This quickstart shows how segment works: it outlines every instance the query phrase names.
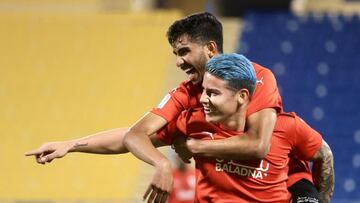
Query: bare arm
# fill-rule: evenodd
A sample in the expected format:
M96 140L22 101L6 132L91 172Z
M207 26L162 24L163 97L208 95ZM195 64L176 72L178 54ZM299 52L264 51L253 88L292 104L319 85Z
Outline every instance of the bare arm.
M116 129L112 129L107 131L101 132L91 135L78 139L68 141L71 147L69 152L82 152L86 153L105 154L117 154L124 153L128 152L124 146L122 142L126 132L128 131L128 128L120 128Z
M60 158L64 157L67 153L72 152L78 152L100 154L118 154L127 153L128 151L124 145L123 140L128 128L119 128L101 132L87 136L77 139L64 141L52 142L48 142L43 144L38 148L31 151L25 153L26 156L35 156L38 163L43 164L47 162L51 162L54 158ZM152 135L151 138L152 143L157 147L162 146L162 143L156 139L155 135Z
M168 195L172 188L173 179L172 174L172 170L170 161L158 150L153 146L149 137L149 136L157 131L161 128L166 125L167 121L161 117L157 115L152 113L148 113L141 119L132 127L130 129L125 136L124 140L124 144L128 150L141 160L155 167L155 173L146 193L144 195L144 199L149 198L148 202L153 202L154 199L156 203L157 202L166 202Z
M272 134L276 121L276 114L275 110L271 108L267 108L255 113L248 117L247 122L248 129L244 135L236 136L224 139L214 140L201 140L191 139L187 140L186 146L193 155L211 157L230 159L246 160L253 159L263 159L267 154L270 148L271 142L271 138Z
M330 202L334 189L334 183L335 179L334 174L334 160L332 152L328 144L323 140L321 147L318 152L314 155L313 160L313 178L315 186L317 187L321 198L322 202L326 203Z

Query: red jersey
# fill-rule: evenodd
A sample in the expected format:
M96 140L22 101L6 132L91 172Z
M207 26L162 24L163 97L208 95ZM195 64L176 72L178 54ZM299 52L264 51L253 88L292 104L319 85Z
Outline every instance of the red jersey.
M200 83L195 85L189 81L184 81L175 89L169 92L157 107L153 108L151 112L160 116L169 122L167 126L166 126L157 133L158 138L168 145L172 140L171 136L175 136L176 128L176 120L182 111L192 108L201 107L200 98L203 89ZM282 104L281 97L278 90L275 77L270 70L252 62L257 78L257 84L250 103L247 110L247 116L251 115L251 114L266 108L275 108L279 114L282 110ZM305 166L308 164L304 162L294 161L294 166L290 166L290 168L301 169L302 173L293 173L289 178L289 186L301 179L304 178L312 182L310 171Z
M288 188L290 187L298 181L302 179L305 179L313 183L313 180L310 167L309 168L309 164L307 161L301 160L293 156L291 156L290 159L289 166L287 186Z
M271 147L267 156L262 160L253 160L249 161L231 160L203 157L194 157L196 164L196 189L195 202L214 202L218 203L233 202L288 202L290 198L286 183L288 176L288 164L291 154L305 160L310 159L320 148L322 141L320 134L315 131L298 117L295 113L287 114L282 113L278 116L271 142ZM243 134L240 132L236 132L223 129L215 125L206 122L202 109L196 109L182 113L178 120L177 125L178 129L185 135L199 139L222 139Z
M195 190L195 170L191 169L186 169L185 171L181 171L177 169L173 171L174 182L173 187L168 200L168 203L192 203L194 202Z

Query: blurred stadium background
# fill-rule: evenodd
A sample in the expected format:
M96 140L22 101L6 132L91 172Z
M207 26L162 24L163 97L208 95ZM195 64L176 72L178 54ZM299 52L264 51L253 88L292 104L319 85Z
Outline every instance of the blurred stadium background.
M214 0L184 1L168 0L0 0L0 128L1 132L0 153L1 168L0 177L0 203L51 203L55 202L86 203L140 202L153 170L130 155L114 156L101 156L81 154L69 154L66 158L49 165L37 165L33 159L23 157L24 152L39 146L42 142L76 138L106 129L130 125L161 100L162 96L185 77L175 66L171 48L168 44L165 35L168 26L175 20L190 13L206 10L217 14L224 24L225 52L238 52L244 54L254 61L273 70L277 78L286 111L295 111L323 135L333 149L335 160L336 182L333 202L360 202L360 113L358 109L360 85L360 2L337 0L258 0L254 1ZM165 148L164 153L169 153Z

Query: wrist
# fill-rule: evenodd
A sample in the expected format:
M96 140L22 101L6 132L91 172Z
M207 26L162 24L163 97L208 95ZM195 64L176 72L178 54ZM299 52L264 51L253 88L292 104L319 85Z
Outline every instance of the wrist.
M161 159L155 163L155 167L158 168L162 169L167 168L171 168L171 163L168 159L164 157L164 158Z
M72 140L70 141L69 141L65 143L68 148L68 152L79 152L83 151L81 149L84 147L88 146L88 143L83 141L76 140Z
M71 152L76 152L76 146L75 148L76 142L75 140L70 140L72 141L66 141L64 144L67 146L68 150L66 151Z
M189 151L194 155L200 154L201 152L202 144L201 140L192 139L188 139L190 140L187 140L186 144Z

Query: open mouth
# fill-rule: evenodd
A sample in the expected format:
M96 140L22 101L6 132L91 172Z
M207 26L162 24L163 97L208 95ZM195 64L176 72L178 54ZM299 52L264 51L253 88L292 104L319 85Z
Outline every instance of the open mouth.
M205 115L206 114L210 114L212 112L210 108L206 107L203 107Z
M195 72L195 68L189 67L191 68L184 69L185 73L189 75L194 73Z
M197 83L198 81L198 76L197 72L195 68L190 66L190 67L188 66L186 67L182 67L181 69L187 74L188 78L188 80L194 82L192 83Z

